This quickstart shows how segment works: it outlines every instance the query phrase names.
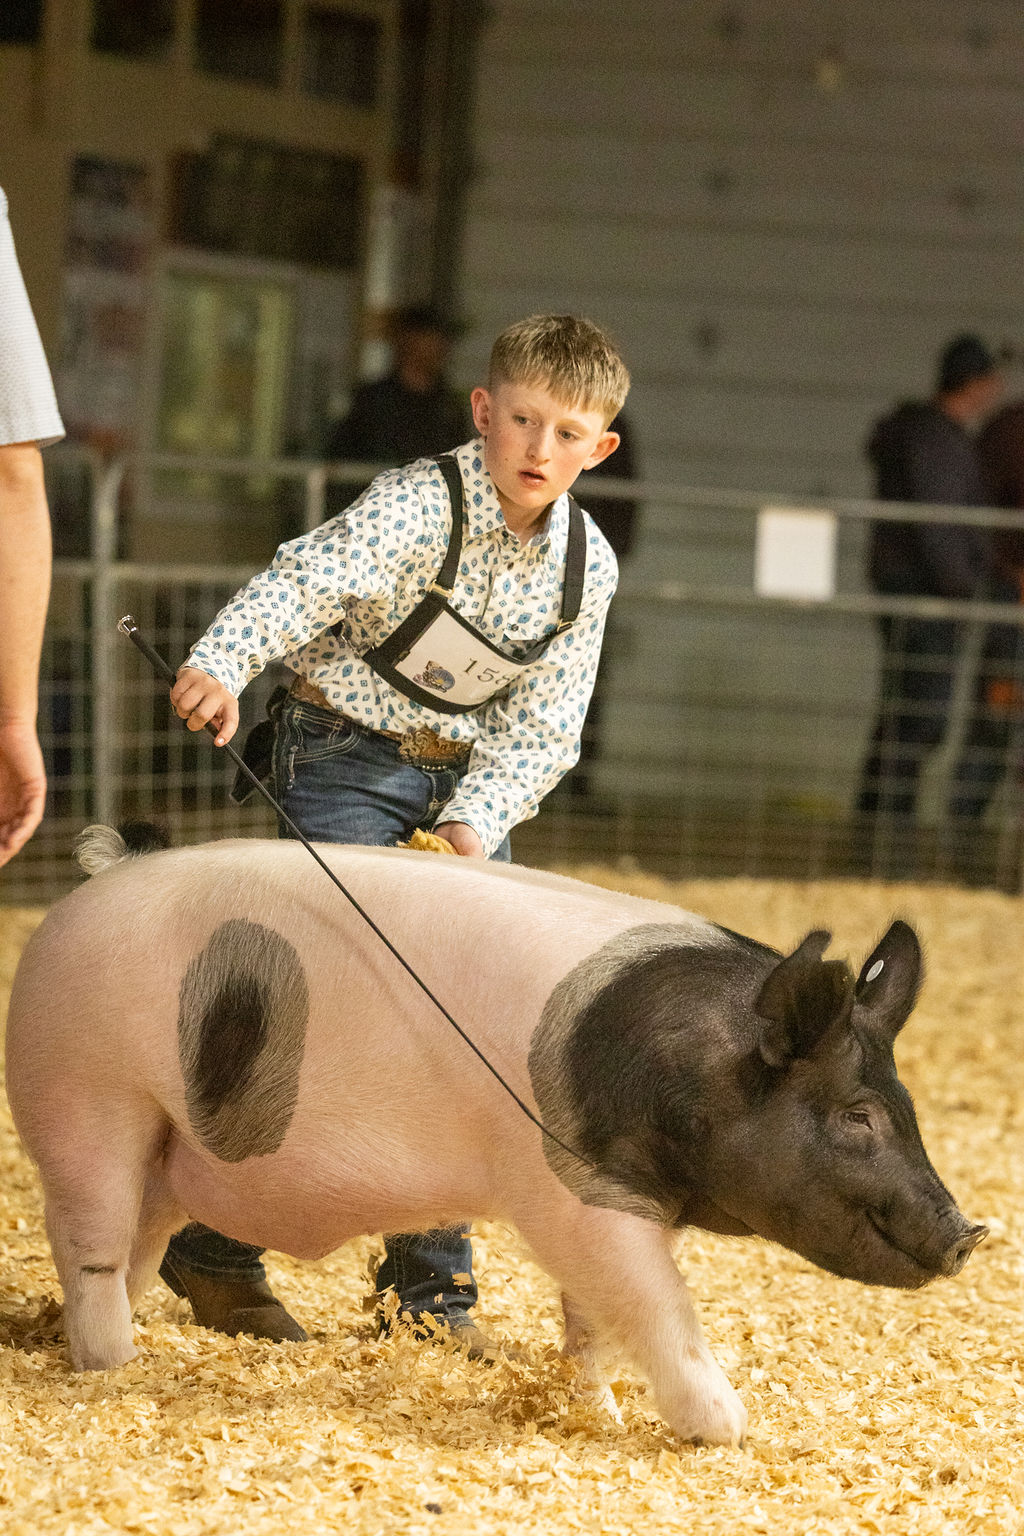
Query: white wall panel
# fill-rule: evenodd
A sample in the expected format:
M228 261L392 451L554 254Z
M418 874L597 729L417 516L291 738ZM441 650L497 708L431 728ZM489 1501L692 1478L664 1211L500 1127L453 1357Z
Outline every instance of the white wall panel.
M579 310L610 326L635 375L630 407L644 473L657 482L812 495L863 495L869 486L861 448L871 422L897 399L930 392L937 350L955 332L976 329L994 345L1024 343L1024 9L1014 0L717 0L573 0L491 0L476 91L475 151L479 168L470 197L463 285L470 331L461 361L467 380L480 374L492 334L515 316L546 308ZM613 662L609 737L643 771L683 727L743 737L741 699L733 725L651 698L649 676L674 677L680 701L694 676L721 676L725 693L746 676L758 698L776 674L791 669L796 636L768 627L759 646L750 628L730 622L672 627L661 610L632 610L633 648ZM681 579L743 580L736 540L674 538L671 508L648 507L630 577L666 576L674 559ZM870 713L876 650L870 624L852 622L817 629L807 697L827 685ZM820 772L854 774L855 760L837 766L826 747ZM778 740L779 772L800 774Z
M745 0L741 3L697 4L690 0L640 0L629 6L602 0L582 0L574 5L543 0L503 0L502 11L511 23L494 41L495 53L508 48L520 62L556 59L586 33L588 58L613 68L624 56L655 57L678 66L708 67L728 62L751 72L807 73L825 49L839 50L848 74L947 81L1017 81L1015 53L1024 48L1024 12L1011 0L901 0L898 5L862 0L854 4L825 0L818 4L776 0Z
M473 220L466 246L470 269L487 274L489 281L504 285L521 276L525 268L535 272L540 283L566 286L586 274L587 283L598 291L672 294L689 275L714 282L725 302L751 296L893 310L923 293L932 307L942 306L959 317L965 308L986 307L1005 315L1019 312L1020 253L1016 248L994 251L983 245L950 245L925 233L895 242L881 235L859 237L714 224L705 221L672 227L645 221L638 206L632 220L611 220L563 214L548 220L518 206L514 238L506 219L485 215Z
M1024 10L1009 0L915 0L895 6L885 0L723 0L718 4L652 0L628 7L610 0L495 0L484 35L474 134L479 168L470 203L465 269L466 308L474 333L466 354L467 373L479 369L487 335L516 314L547 307L580 309L604 320L621 340L636 376L634 414L641 439L662 464L678 443L682 478L697 455L715 482L747 484L771 424L778 464L793 466L794 488L823 480L836 493L860 493L866 485L859 451L868 422L896 396L929 389L936 351L951 333L973 327L997 344L1019 342L1022 310L1021 237L1024 232ZM748 434L748 399L765 400Z
M869 232L920 234L958 244L1019 242L1024 169L1014 140L998 158L950 157L888 145L885 151L797 142L733 142L713 134L650 139L624 138L614 129L565 127L553 155L550 134L536 129L513 132L499 122L489 137L487 158L480 160L474 207L480 212L504 213L511 203L533 216L557 216L568 204L579 216L629 220L637 208L658 225L708 220L819 229L835 234Z

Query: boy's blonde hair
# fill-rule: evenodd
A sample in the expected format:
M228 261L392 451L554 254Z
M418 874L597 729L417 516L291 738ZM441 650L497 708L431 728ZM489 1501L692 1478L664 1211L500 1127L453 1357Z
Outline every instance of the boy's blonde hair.
M630 386L630 376L613 342L595 323L577 315L539 315L528 317L505 328L494 341L490 357L489 388L503 381L528 387L542 386L568 407L602 411L606 427L622 407Z

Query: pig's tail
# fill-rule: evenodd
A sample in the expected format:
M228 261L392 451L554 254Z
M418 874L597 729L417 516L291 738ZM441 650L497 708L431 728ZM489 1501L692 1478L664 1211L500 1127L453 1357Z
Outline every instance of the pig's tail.
M75 840L74 849L75 858L82 870L88 875L94 875L130 856L138 856L170 846L169 841L163 829L154 823L135 821L122 823L118 829L102 824L93 824L85 828Z

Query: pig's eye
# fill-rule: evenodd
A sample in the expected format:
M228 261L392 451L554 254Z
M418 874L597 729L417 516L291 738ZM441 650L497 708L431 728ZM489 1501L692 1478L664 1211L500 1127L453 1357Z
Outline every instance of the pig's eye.
M849 1109L844 1112L844 1120L847 1124L870 1127L872 1123L871 1117L868 1111L863 1109Z

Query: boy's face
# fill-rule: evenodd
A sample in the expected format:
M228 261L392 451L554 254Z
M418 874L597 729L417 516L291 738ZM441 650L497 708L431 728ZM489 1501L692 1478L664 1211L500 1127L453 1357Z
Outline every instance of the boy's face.
M477 388L471 396L475 426L485 441L485 462L495 486L506 521L516 534L529 533L551 503L572 485L580 473L595 466L613 452L619 442L618 434L608 431L601 411L563 405L545 386L527 386L501 381L493 389Z

